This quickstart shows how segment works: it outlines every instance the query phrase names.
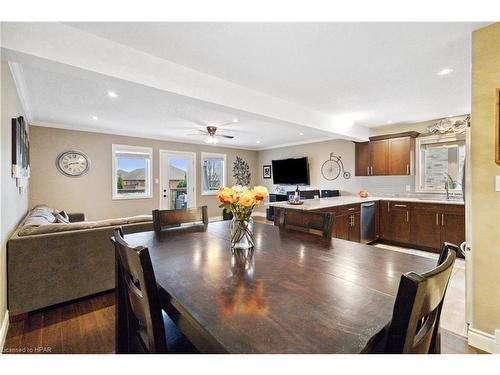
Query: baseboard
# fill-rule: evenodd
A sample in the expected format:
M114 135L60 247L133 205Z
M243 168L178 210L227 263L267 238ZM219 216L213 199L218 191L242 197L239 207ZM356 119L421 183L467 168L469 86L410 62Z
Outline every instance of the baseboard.
M2 353L7 335L7 333L9 326L9 311L7 310L4 315L4 318L1 325L0 330L0 354Z
M498 350L498 346L496 346L495 341L495 336L471 327L469 327L468 332L468 343L469 345L487 352L490 353L495 353L495 350Z

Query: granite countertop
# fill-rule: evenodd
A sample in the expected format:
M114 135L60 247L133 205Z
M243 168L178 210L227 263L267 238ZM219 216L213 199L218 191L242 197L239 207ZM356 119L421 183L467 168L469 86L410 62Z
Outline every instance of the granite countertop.
M441 204L464 205L462 200L451 199L451 200L431 198L401 197L374 197L370 196L366 198L362 198L357 196L342 196L338 197L310 199L303 200L303 205L292 205L285 201L277 202L266 202L267 206L292 208L302 210L315 210L319 209L352 204L376 201L382 200L389 201L409 202Z

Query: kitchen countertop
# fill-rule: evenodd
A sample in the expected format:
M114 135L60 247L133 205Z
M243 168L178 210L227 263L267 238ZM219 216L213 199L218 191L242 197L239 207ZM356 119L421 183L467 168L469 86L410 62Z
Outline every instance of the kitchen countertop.
M338 206L368 202L383 200L386 201L411 202L422 203L445 204L458 205L464 205L464 201L451 199L451 200L431 198L400 197L374 197L370 196L366 198L362 198L357 196L341 196L339 197L311 199L306 199L302 205L292 205L285 201L277 202L270 202L266 203L267 206L291 208L301 210L314 210Z

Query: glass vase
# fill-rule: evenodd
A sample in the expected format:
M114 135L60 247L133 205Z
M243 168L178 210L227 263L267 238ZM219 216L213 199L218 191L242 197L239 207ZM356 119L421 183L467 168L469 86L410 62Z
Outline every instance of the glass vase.
M232 220L231 235L231 247L232 251L237 250L245 250L254 248L253 227L253 220L251 217L242 219L238 219L235 215Z

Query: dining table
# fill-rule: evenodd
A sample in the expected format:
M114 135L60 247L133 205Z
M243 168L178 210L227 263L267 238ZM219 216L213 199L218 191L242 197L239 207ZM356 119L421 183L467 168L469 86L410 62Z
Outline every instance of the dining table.
M436 267L435 259L379 247L280 228L272 225L255 223L253 229L255 247L250 250L232 251L230 238L231 220L208 223L207 228L187 227L158 232L152 231L125 235L125 240L132 246L146 247L149 251L163 309L201 353L361 353L369 340L390 321L401 275L410 271L421 273ZM124 352L125 332L120 312L125 303L117 287L116 353Z

